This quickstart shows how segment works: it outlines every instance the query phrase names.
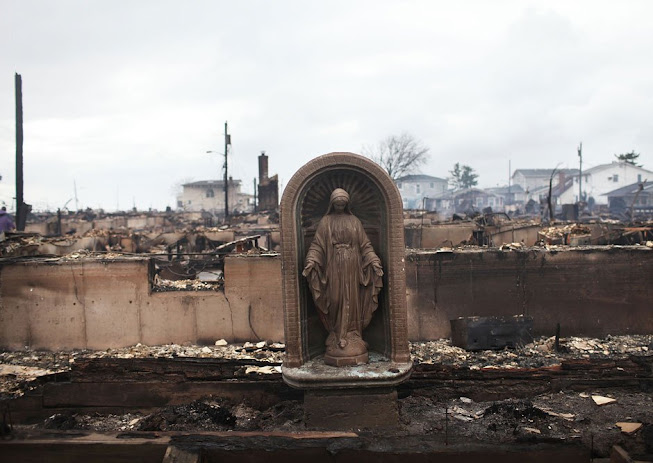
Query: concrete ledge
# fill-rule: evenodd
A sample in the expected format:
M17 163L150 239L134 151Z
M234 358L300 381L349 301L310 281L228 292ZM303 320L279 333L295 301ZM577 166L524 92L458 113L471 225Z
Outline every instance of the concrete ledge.
M301 366L290 368L283 366L282 373L284 381L292 387L308 390L317 389L346 389L387 388L394 387L409 378L413 366L412 362L406 363L391 362L375 352L370 352L370 364L345 367L337 367L326 365L321 357L310 360Z

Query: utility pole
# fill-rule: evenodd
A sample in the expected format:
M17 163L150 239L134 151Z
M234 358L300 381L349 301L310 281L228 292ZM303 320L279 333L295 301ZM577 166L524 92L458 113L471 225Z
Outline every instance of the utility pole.
M582 143L581 141L577 150L579 158L579 191L578 202L582 201Z
M254 212L256 212L258 211L257 202L257 179L255 178L253 179L254 193Z
M229 186L228 185L228 147L231 143L230 135L228 133L227 122L225 122L224 129L225 144L224 149L224 181L225 203L225 222L227 219L229 214L228 199Z
M23 177L23 119L22 96L22 82L21 75L15 73L15 89L16 123L16 227L17 231L24 231L26 219L26 212L24 204Z
M74 179L74 192L75 206L75 210L76 212L79 211L78 200L77 190L76 186L76 182Z
M509 204L510 206L513 202L511 198L511 160L509 160L509 174L508 178L509 182L508 187L508 198Z

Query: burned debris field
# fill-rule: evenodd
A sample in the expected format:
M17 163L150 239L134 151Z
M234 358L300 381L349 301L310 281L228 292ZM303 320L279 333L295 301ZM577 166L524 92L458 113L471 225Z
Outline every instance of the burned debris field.
M313 458L340 461L389 459L398 453L417 461L478 461L586 461L612 458L617 450L641 461L653 459L653 320L650 315L653 238L650 223L626 224L608 222L547 224L489 214L447 223L405 212L403 254L411 377L396 386L396 425L335 428L308 420L307 393L283 381L288 348L284 327L283 255L277 214L250 214L238 225L212 226L175 216L155 215L122 219L155 224L137 231L125 227L50 238L35 234L8 234L2 242L0 388L2 452L18 461L67 461L74 456L92 461L173 461L174 452L189 452L198 461ZM530 321L524 339L513 340L511 330L491 339L502 341L489 350L470 338L468 347L456 343L455 320L496 319ZM371 365L388 360L375 356Z
M653 336L612 336L602 339L572 337L560 339L557 352L552 338L539 338L515 349L466 351L445 340L410 343L414 369L411 379L399 389L400 427L381 434L390 439L421 437L433 445L498 445L545 444L576 445L590 449L594 457L608 457L613 446L619 445L632 455L651 455L652 439ZM221 340L212 346L177 345L139 346L101 351L76 350L55 352L33 351L3 352L0 356L5 426L13 425L11 436L28 439L46 436L88 435L98 433L135 438L161 439L172 434L306 432L301 394L283 384L280 375L284 344L263 342L232 344ZM369 436L369 430L359 429L356 436Z

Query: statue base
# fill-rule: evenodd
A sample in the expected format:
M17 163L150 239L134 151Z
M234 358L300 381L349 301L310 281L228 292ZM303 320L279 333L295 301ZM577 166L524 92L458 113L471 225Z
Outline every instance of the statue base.
M369 363L369 356L367 352L366 353L354 356L343 357L337 356L331 356L327 354L324 355L324 362L326 365L337 366L335 367L350 366L361 365Z
M314 358L299 367L292 367L282 366L283 379L289 386L300 389L328 389L393 388L409 378L413 366L412 361L403 363L390 361L374 351L369 351L369 363L342 367L331 366L326 364L323 357Z
M409 378L412 368L412 362L392 362L373 350L363 355L369 356L369 363L346 366L334 366L326 364L324 356L315 358L298 367L282 367L283 380L290 386L304 390L304 415L306 426L311 429L323 429L340 430L392 428L398 425L398 411L396 386ZM337 360L344 359L338 356Z
M396 428L399 423L399 416L397 402L397 391L393 388L361 388L359 389L345 389L307 390L304 395L304 419L307 428L315 430L338 430L342 431L368 429L389 429Z

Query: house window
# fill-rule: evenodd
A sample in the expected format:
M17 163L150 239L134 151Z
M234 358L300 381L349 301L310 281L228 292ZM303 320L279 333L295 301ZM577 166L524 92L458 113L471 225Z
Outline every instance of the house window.
M483 199L482 197L478 197L477 199L476 197L476 206L478 207L482 207L483 205Z
M638 174L637 177L637 182L640 183L642 182L642 178L641 174Z
M614 174L616 175L613 175L612 180L613 178L613 182L618 182L618 174Z
M187 204L191 204L191 200L189 200L188 199Z
M398 189L401 189L402 188L402 184L403 183L399 182L397 184Z
M211 198L215 196L214 193L215 192L211 189L207 189L209 190L206 190L206 196L207 198Z
M431 182L430 184L430 188L433 189L434 187L434 182Z
M416 184L416 193L420 193L420 184Z
M488 198L488 205L491 207L495 206L495 198Z

